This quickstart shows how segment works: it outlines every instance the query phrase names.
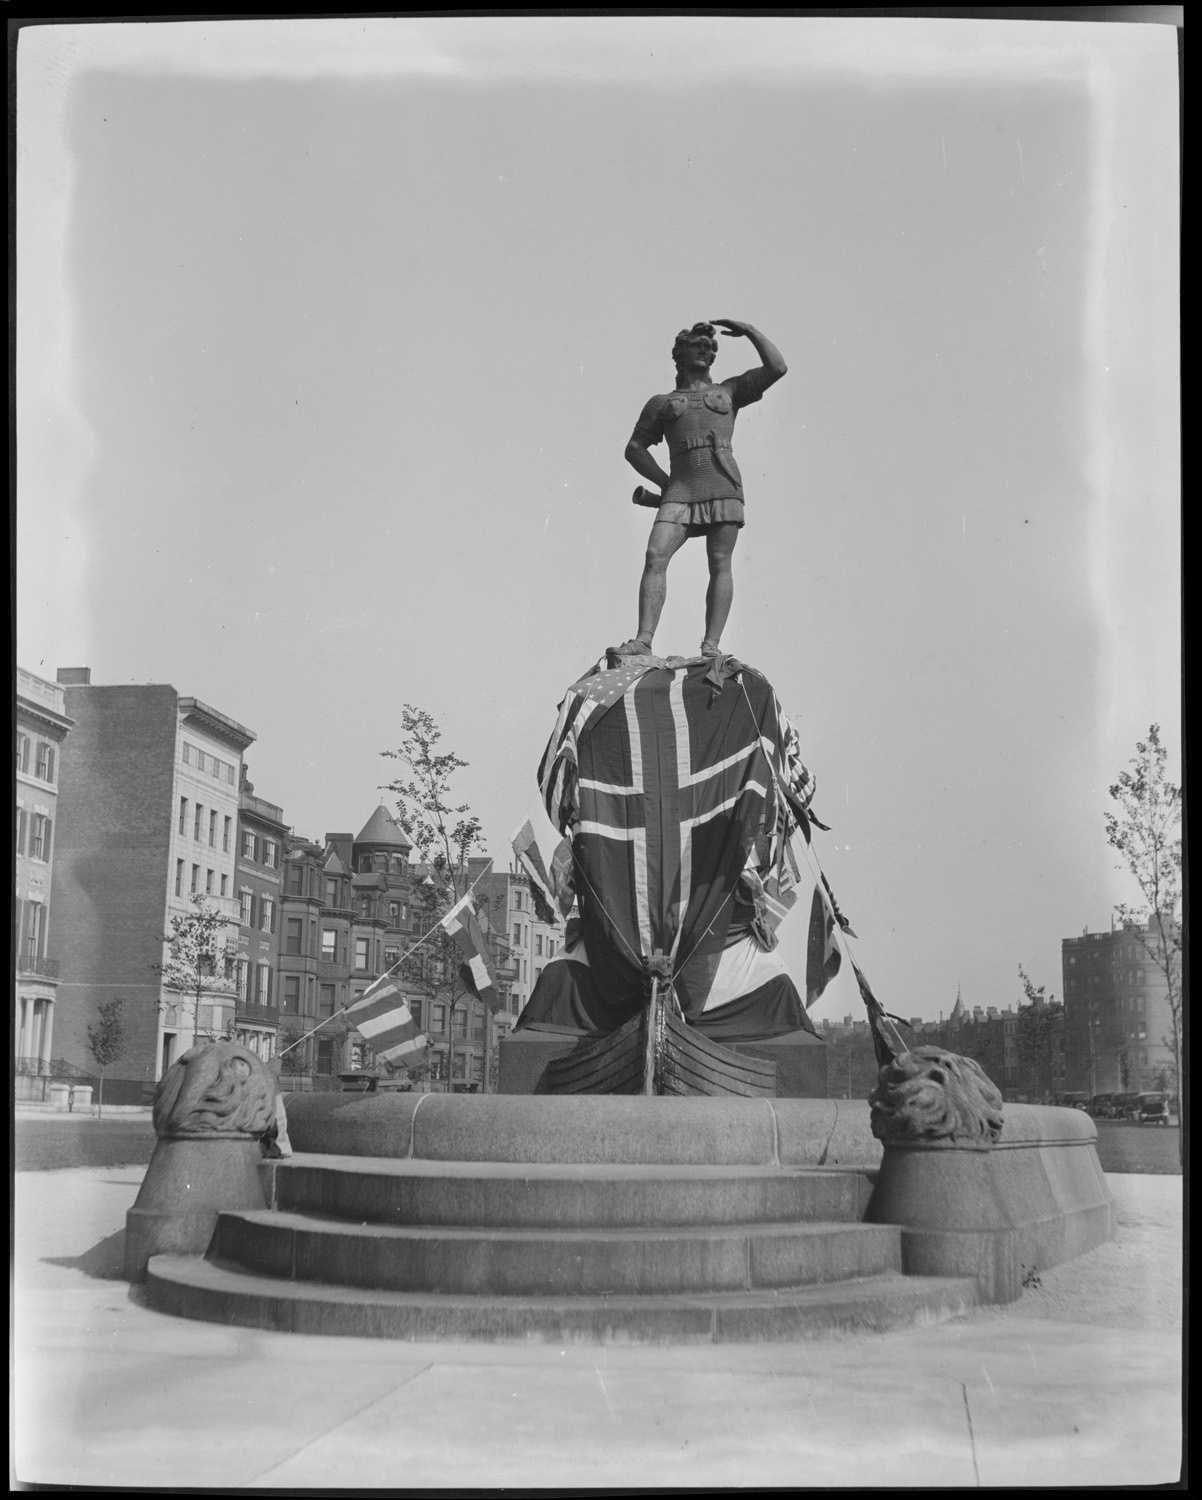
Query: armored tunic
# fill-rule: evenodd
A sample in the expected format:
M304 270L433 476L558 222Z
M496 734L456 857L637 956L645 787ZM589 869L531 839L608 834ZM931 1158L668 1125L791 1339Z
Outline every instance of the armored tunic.
M649 448L666 438L670 456L669 482L661 495L664 505L744 500L742 479L731 446L735 417L739 409L761 399L768 377L762 366L714 385L692 390L678 390L651 398L644 407L633 432L633 439Z

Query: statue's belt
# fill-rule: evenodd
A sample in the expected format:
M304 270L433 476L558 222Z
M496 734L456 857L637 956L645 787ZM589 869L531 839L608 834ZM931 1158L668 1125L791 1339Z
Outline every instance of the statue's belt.
M731 454L733 462L732 446L729 440L719 438L714 432L681 438L668 446L673 459L686 453L703 449L707 449L711 451L715 467L732 483L741 486L741 478L724 460L724 455Z

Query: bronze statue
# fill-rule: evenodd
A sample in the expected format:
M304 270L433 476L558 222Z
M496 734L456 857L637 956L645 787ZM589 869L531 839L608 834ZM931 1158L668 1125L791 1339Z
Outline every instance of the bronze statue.
M658 507L648 542L640 589L637 635L613 650L616 656L649 655L666 596L666 569L671 558L689 537L705 535L710 573L701 655L716 656L733 597L732 556L739 529L744 525L744 490L730 444L736 414L787 373L785 361L774 345L752 325L728 318L698 323L678 334L671 354L676 366L675 390L647 401L625 450L626 459L638 473L660 487L659 495L640 487L634 493L635 503ZM762 365L716 384L709 377L718 348L715 325L728 337L748 337L760 356ZM670 456L670 473L666 473L648 450L666 438Z

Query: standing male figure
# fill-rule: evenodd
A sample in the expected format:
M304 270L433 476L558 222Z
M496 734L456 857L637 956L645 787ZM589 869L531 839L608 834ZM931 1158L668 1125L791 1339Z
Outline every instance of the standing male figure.
M618 656L648 655L666 597L666 569L671 558L690 536L706 536L709 571L702 656L716 656L733 597L732 556L739 529L744 525L744 490L731 445L735 416L787 372L785 361L774 345L752 325L728 318L698 323L678 334L671 354L676 366L675 390L647 401L625 450L626 459L638 473L661 488L660 502L649 538L639 592L639 616L636 636L614 649ZM715 324L729 337L748 337L761 358L761 365L715 385L709 373L718 349ZM666 438L670 457L670 473L666 473L648 450ZM637 503L655 503L642 487L634 493Z

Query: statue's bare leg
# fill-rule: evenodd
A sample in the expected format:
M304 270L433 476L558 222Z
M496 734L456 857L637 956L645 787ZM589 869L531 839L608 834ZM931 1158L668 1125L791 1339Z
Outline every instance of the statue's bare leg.
M706 597L705 637L702 643L703 654L712 649L715 653L727 621L733 597L733 580L732 557L740 528L736 524L724 523L713 526L706 535L709 572L709 582Z
M662 612L666 597L666 573L669 562L687 538L687 527L675 523L657 520L652 526L645 555L645 563L639 589L639 619L636 639L649 650Z

